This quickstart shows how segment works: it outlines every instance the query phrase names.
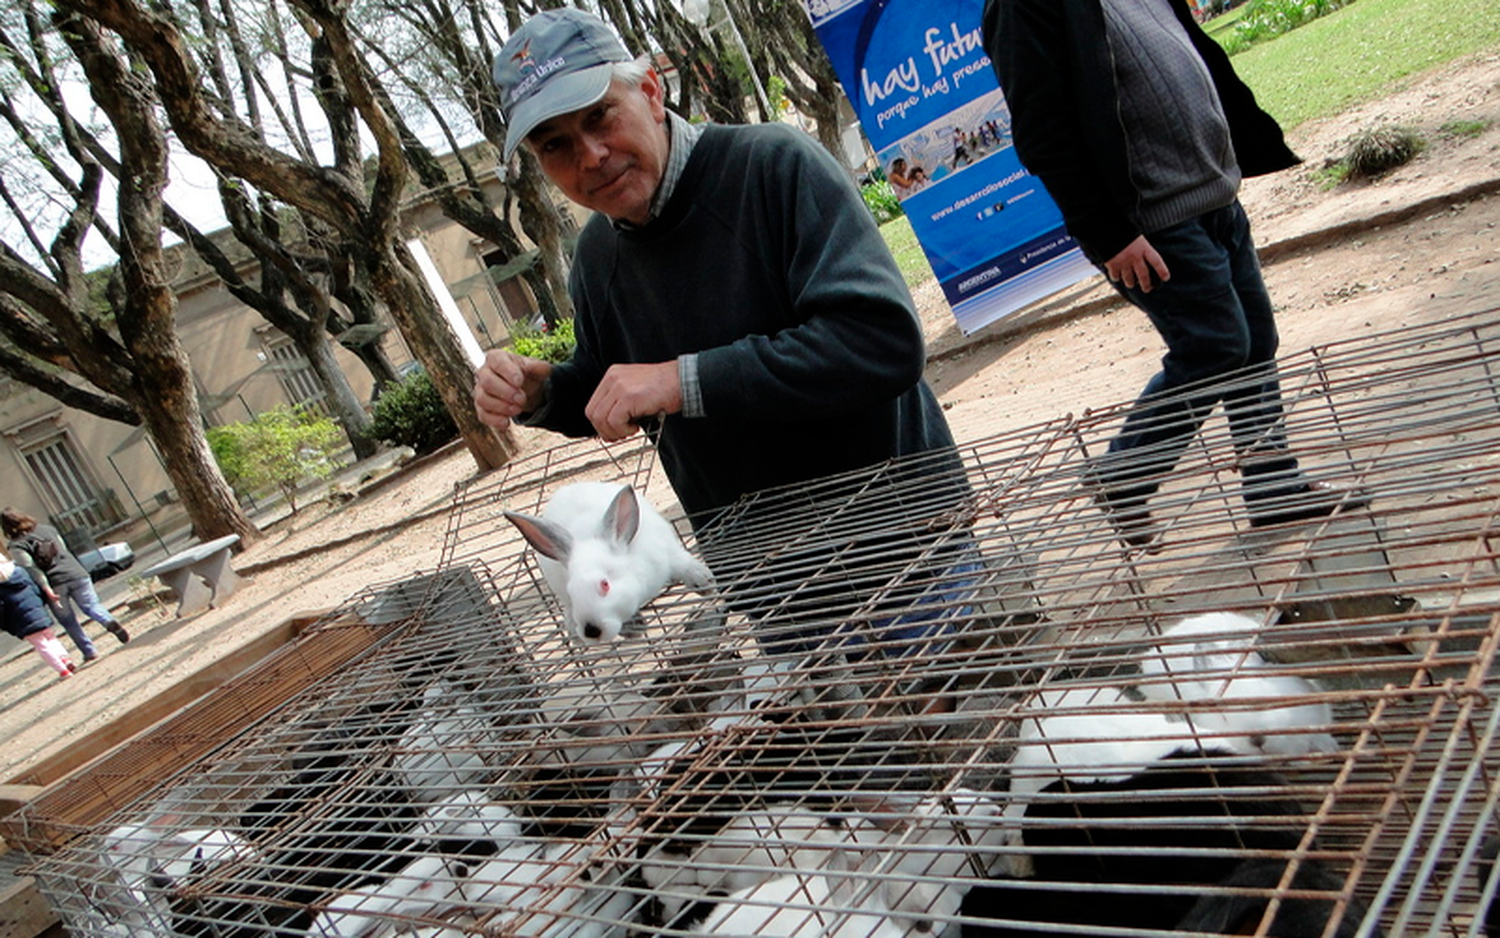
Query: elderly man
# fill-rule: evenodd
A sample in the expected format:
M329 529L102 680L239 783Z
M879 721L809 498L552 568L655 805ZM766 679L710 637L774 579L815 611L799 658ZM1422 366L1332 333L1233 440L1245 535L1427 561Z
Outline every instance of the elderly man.
M691 124L665 109L661 79L645 62L633 60L601 19L564 7L533 16L508 42L493 67L508 124L505 157L525 142L550 180L574 202L595 211L579 239L570 284L578 346L571 361L555 366L501 350L490 351L476 382L475 401L481 420L501 429L512 419L575 436L620 440L659 417L661 459L681 503L697 524L749 492L875 464L894 457L953 446L943 413L923 379L923 337L909 292L856 188L835 161L803 133L786 125L724 126Z
M505 158L525 144L551 180L573 201L595 211L579 238L570 281L577 345L571 361L556 366L501 350L490 351L476 381L475 402L482 421L501 429L513 420L570 435L619 440L651 425L666 473L718 573L715 557L736 553L737 535L713 524L746 494L866 468L873 479L892 458L932 453L876 485L859 487L874 513L903 487L922 492L927 518L899 517L864 564L816 587L815 615L827 625L831 595L851 604L892 575L892 543L914 556L930 548L934 523L969 493L942 409L923 379L924 343L911 296L857 189L835 160L800 130L781 124L742 126L693 125L665 109L661 79L644 60L633 60L606 24L586 12L564 8L538 13L513 34L493 65L507 125ZM761 619L781 611L791 583L817 578L832 549L822 543L780 551L777 561L737 587L739 608ZM819 505L803 506L756 521L785 529L789 540L817 528Z

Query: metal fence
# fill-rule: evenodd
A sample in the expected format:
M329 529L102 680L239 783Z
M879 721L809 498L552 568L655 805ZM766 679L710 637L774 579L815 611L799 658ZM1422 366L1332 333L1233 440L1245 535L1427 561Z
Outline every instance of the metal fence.
M1500 600L1500 320L1493 311L1320 348L1282 360L1287 435L1307 475L1362 487L1374 503L1297 523L1251 528L1240 495L1239 450L1214 417L1150 504L1163 533L1144 550L1125 544L1095 501L1092 468L1125 408L1074 416L846 476L753 496L716 517L673 519L715 574L711 589L670 588L606 644L580 641L504 511L537 512L564 484L587 479L629 484L658 507L673 504L648 447L568 444L521 461L456 493L440 569L359 594L311 632L381 623L378 641L232 735L197 724L193 758L100 823L29 817L63 841L32 870L74 935L797 935L801 936L1197 934L1483 936L1500 785L1493 661Z

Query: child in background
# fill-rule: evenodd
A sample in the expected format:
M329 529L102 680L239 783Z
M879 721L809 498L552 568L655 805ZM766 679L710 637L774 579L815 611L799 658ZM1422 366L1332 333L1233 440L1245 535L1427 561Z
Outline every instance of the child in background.
M77 668L52 630L53 621L38 585L28 572L14 563L4 551L0 549L0 627L13 636L28 641L42 658L59 673L61 679L68 679Z

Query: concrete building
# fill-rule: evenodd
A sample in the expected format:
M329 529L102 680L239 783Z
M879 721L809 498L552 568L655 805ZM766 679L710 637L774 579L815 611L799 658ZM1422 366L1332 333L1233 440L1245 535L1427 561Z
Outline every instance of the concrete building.
M141 547L186 523L175 492L146 432L77 410L8 377L0 375L0 502L49 520L63 532L83 531L97 541L139 540ZM288 337L232 296L194 253L179 245L170 253L181 266L173 282L178 298L178 331L189 356L205 420L211 426L243 421L278 405L315 403L324 394L302 355ZM514 324L535 315L536 305L526 282L511 270L491 271L499 261L495 247L443 216L429 192L414 192L404 209L406 228L428 254L482 348L507 343ZM357 396L369 402L374 380L353 354L338 346L334 351ZM485 143L467 154L483 169L496 205L503 202L502 186L493 171L497 154ZM375 339L398 368L413 357L393 324ZM227 230L213 235L231 257L245 257L241 273L249 283L257 279L256 265Z

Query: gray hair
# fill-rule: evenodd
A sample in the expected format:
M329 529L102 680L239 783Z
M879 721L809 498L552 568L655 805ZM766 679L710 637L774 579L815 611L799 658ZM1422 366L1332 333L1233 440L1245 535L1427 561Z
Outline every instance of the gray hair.
M613 64L612 78L623 83L634 85L640 83L651 69L651 63L649 58L643 55L629 61L619 62Z

